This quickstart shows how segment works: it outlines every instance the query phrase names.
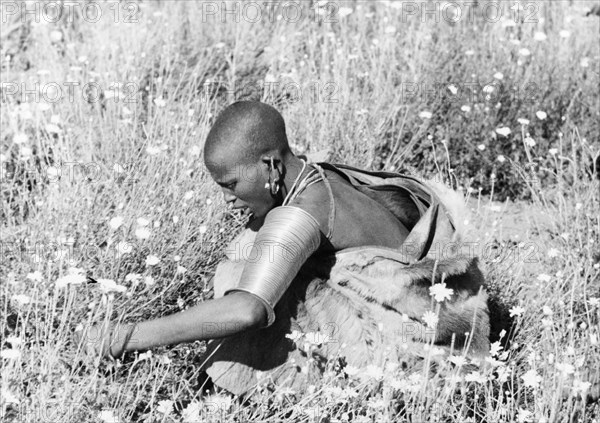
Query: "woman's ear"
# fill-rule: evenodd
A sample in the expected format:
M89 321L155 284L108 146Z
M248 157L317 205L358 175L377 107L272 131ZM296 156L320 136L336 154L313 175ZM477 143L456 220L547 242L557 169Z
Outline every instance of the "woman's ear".
M267 154L261 157L261 161L267 165L269 170L276 169L281 171L280 167L282 162L281 163L281 159L272 154Z
M271 154L266 154L262 156L260 160L266 165L269 173L274 173L278 174L279 180L286 176L285 175L286 170L284 166L283 161L276 152Z

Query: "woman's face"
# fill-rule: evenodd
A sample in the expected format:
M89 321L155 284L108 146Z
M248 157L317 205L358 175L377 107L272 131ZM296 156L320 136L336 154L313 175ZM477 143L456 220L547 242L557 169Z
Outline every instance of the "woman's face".
M225 159L218 162L207 162L206 165L212 177L215 181L222 189L225 201L234 209L243 209L245 214L253 213L255 217L264 217L275 205L275 200L271 194L269 189L264 187L268 182L268 168L267 164L262 162L246 164Z

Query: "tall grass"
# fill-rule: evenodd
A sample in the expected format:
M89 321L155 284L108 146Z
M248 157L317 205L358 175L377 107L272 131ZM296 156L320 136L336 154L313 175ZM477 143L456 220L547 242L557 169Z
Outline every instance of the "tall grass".
M53 104L3 90L2 119L2 366L2 417L12 421L193 421L196 412L207 419L330 421L591 421L598 418L598 403L586 403L585 381L591 394L599 377L600 217L598 173L599 138L598 19L582 17L593 2L539 2L538 23L483 20L427 23L410 16L404 23L393 2L341 2L333 23L308 15L296 22L264 18L261 23L208 16L198 2L141 3L138 24L104 18L93 24L82 17L44 25L14 17L2 34L2 81L48 88L53 81L63 86L63 100ZM426 369L345 369L333 363L323 379L303 393L265 384L251 400L242 403L223 394L206 395L199 367L203 360L201 343L162 348L115 363L85 357L72 340L73 329L106 319L132 321L176 312L211 296L207 283L227 241L243 223L225 212L221 197L202 165L201 148L213 118L225 105L237 99L263 100L277 106L286 118L289 139L298 153L331 149L333 161L374 169L399 170L441 179L462 190L473 211L472 226L488 249L483 261L491 290L510 307L523 306L524 312L516 317L512 343L480 367L438 359L441 370L433 375ZM55 284L77 276L74 267L95 278L111 279L127 288L125 292L106 292L89 284ZM69 100L64 83L93 81L102 89L99 99L88 102L78 88ZM161 259L157 265L146 265L149 254ZM466 88L474 90L474 100L465 97ZM425 96L423 86L438 86ZM460 90L457 101L449 85ZM123 103L131 93L135 102Z

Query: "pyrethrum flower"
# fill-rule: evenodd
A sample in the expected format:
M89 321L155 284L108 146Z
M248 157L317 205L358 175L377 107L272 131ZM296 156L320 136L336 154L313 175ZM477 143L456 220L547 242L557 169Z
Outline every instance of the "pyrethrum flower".
M531 422L532 417L532 413L528 410L521 408L518 410L517 421L519 423L527 423Z
M49 123L50 124L46 124L45 128L47 132L55 134L60 134L62 131L59 126L55 124Z
M147 239L151 236L151 232L148 228L142 227L136 229L134 235L135 233L136 238L144 240L145 239Z
M121 285L116 284L115 280L109 279L98 279L98 282L101 289L104 293L115 292L125 292L127 288Z
M20 358L21 354L19 350L13 349L4 349L0 351L0 358L1 358L9 360L15 360L19 358Z
M121 257L124 255L129 254L131 253L133 249L133 245L129 243L124 241L120 241L115 244L115 252L117 257Z
M569 38L571 34L570 31L566 30L562 30L559 32L559 36L562 38Z
M156 155L162 152L161 151L160 147L153 146L149 146L146 148L146 152L150 155Z
M450 298L453 294L453 290L449 288L446 288L446 283L437 283L429 288L430 295L434 297L435 301L442 302Z
M302 338L304 334L302 332L295 330L294 330L290 333L285 335L285 337L291 340L296 343L297 342Z
M107 409L105 409L100 412L98 417L102 422L107 423L120 423L121 421L119 418L118 414L113 410Z
M452 355L448 357L448 359L449 361L457 366L462 366L466 364L466 359L462 356L456 356Z
M525 311L525 310L523 307L519 306L514 306L509 310L510 316L511 317L517 316L521 316Z
M163 99L161 98L157 98L153 100L154 104L158 107L165 107L166 105L166 101Z
M200 414L201 410L201 406L199 402L195 401L189 404L186 408L182 410L182 417L184 423L196 423L202 421Z
M533 388L537 388L542 380L542 378L534 369L527 371L521 378L523 381L525 386Z
M483 384L486 382L486 378L480 373L476 371L474 371L464 377L466 382L471 382Z
M55 288L62 288L68 285L73 285L80 284L86 281L86 277L82 269L70 268L68 274L58 279L55 283Z
M23 161L26 161L30 159L33 153L33 152L32 148L26 146L22 146L19 153L20 153L19 159Z
M431 311L426 311L422 317L422 319L429 328L434 329L435 329L436 326L438 322L438 317L435 313Z
M511 134L511 129L508 127L500 127L495 130L496 133L505 137L509 137L507 136Z
M372 365L367 365L365 369L361 372L361 375L367 378L372 378L378 380L379 380L383 379L384 375L383 369L381 367L371 364Z
M541 282L550 282L551 280L551 276L546 274L541 274L536 278Z
M503 348L498 340L490 345L490 355L493 357L498 355L498 354Z
M6 342L11 344L12 347L17 347L23 343L21 342L23 342L21 338L16 336L8 336L10 337L6 337L5 340Z
M156 410L160 413L167 415L171 413L173 410L173 401L169 400L162 400L157 404L159 404Z
M17 144L21 144L25 143L29 140L28 135L22 132L18 132L20 133L16 133L13 138L13 142Z
M483 93L490 95L495 91L495 89L494 85L487 85L482 88Z
M369 408L376 409L382 409L386 407L388 403L388 402L380 398L376 399L372 398L368 400L367 404Z
M569 375L574 373L576 371L575 370L574 366L568 363L556 363L555 368L560 372L565 375Z
M497 378L500 383L505 383L508 379L512 372L511 368L509 367L503 367L498 369L498 374Z
M123 224L124 220L122 217L118 216L117 217L113 217L109 222L109 226L112 230L116 230L117 229Z
M113 171L117 174L125 173L125 168L119 163L115 163L113 166Z
M574 380L573 383L573 393L576 395L580 394L579 395L583 396L589 389L591 387L591 383L589 382L585 382L578 380Z
M29 280L36 282L40 282L43 280L43 276L41 272L39 271L35 271L31 273L26 274L28 275L25 277Z
M350 366L352 365L348 365L344 367L344 372L349 376L355 376L359 374L360 373L360 369L358 367Z
M7 404L18 404L21 402L20 401L12 392L7 389L3 387L0 391L0 396L4 401Z
M149 255L146 259L145 263L147 267L148 266L153 266L159 263L160 261L160 260L157 256L153 255Z
M531 51L529 49L525 48L520 48L518 52L521 56L527 57L531 55Z
M151 223L150 220L143 217L141 217L137 219L136 222L140 227L145 227L149 225Z
M11 297L11 300L17 303L18 306L22 306L30 303L32 298L24 294L16 294Z
M129 282L136 283L140 282L142 277L140 274L136 273L130 273L125 276L125 282Z
M343 18L353 13L354 10L352 8L348 7L340 7L338 11L338 15Z

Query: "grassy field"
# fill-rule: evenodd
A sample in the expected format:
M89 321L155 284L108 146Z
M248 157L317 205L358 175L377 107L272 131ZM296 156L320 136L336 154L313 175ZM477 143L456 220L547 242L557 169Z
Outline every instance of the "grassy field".
M397 2L281 3L280 7L230 2L226 13L221 2L171 1L87 4L55 19L57 2L2 2L1 42L2 118L1 145L2 177L1 414L6 422L114 422L275 421L590 422L599 420L600 319L600 106L600 18L586 15L594 1L503 2L500 12L482 0L470 10L464 3L429 2L440 11L423 17L424 3ZM225 212L222 197L203 167L201 149L212 120L224 106L238 99L263 100L283 112L294 151L313 153L329 148L332 161L373 169L397 170L444 181L463 192L473 212L470 222L484 249L483 261L490 289L514 317L512 344L495 344L489 360L478 367L447 359L438 374L394 369L330 369L320 383L296 393L265 382L253 399L243 402L222 392L205 392L198 370L203 359L201 343L158 349L114 363L85 357L72 340L73 330L104 319L132 321L177 312L211 296L206 284L227 243L243 223ZM102 280L104 289L83 283L85 274Z

